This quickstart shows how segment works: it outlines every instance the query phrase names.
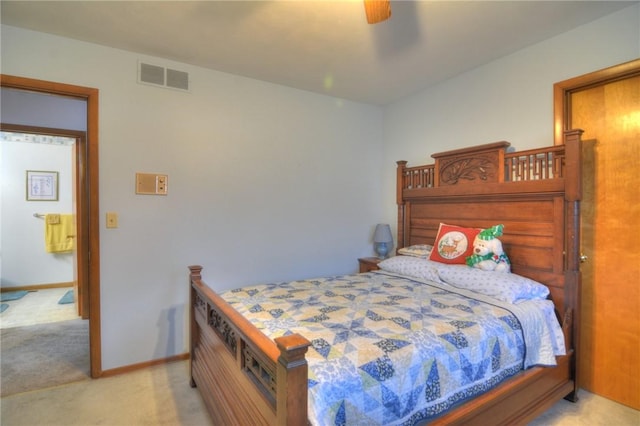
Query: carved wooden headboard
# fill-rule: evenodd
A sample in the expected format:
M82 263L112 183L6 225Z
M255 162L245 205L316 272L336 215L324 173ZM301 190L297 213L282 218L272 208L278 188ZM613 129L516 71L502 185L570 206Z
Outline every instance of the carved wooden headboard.
M564 145L518 152L507 152L509 142L500 142L434 154L435 164L407 168L407 161L399 161L397 170L398 248L416 244L433 244L441 222L467 227L486 228L496 224L504 224L503 246L512 263L512 271L545 284L549 287L559 315L563 316L567 307L574 309L577 304L579 246L580 154L580 130L566 132Z

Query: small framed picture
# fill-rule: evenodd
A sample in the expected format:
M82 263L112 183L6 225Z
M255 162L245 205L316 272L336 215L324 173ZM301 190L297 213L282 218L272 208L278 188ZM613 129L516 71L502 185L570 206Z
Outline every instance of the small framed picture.
M58 172L54 171L34 171L26 170L26 197L27 201L58 201Z

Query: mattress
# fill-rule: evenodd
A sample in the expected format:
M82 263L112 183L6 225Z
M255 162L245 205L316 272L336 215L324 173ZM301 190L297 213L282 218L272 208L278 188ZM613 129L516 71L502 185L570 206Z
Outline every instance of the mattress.
M312 343L306 356L309 366L309 421L315 425L412 425L440 415L455 405L477 396L531 365L554 365L555 356L563 353L562 333L553 314L553 304L545 299L512 304L444 283L380 271L370 273L249 286L223 293L222 297L266 335L272 338L295 333L305 336Z

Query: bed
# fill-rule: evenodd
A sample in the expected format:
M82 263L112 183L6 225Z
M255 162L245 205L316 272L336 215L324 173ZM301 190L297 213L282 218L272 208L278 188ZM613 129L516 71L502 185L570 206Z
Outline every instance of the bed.
M530 302L517 305L493 303L494 298L450 287L448 266L465 268L462 264L428 268L432 276L408 276L391 268L360 274L241 288L220 296L203 282L201 266L190 266L190 357L191 385L198 388L214 423L228 425L372 424L526 424L563 397L576 402L578 385L576 370L579 342L579 310L580 296L579 241L581 182L581 130L566 131L564 145L511 153L508 141L434 154L434 164L408 167L404 160L397 163L398 249L433 244L442 223L472 228L487 228L497 223L504 225L503 246L510 259L513 276L543 284L545 293L534 302L546 305L558 323L553 354L541 360L516 360L515 351L528 358L533 351L523 347L528 338L519 310ZM466 325L477 322L463 315L477 309L481 318L489 318L484 309L495 312L500 321L486 320L490 329L521 329L522 337L504 337L512 342L496 344L472 354L465 353L466 371L470 376L486 377L477 383L467 380L464 391L448 390L446 380L433 381L434 368L401 367L406 360L435 346L424 343L417 352L406 352L427 334L437 334L441 346L465 346L458 343L472 337ZM319 366L318 360L337 360L356 349L365 346L358 340L349 347L350 337L367 339L367 333L382 333L385 329L391 335L373 338L374 361L362 362L358 370L369 396L365 397L335 379L322 381L322 376L332 377L326 366ZM365 310L367 323L386 321L382 330L335 329L335 316L346 309L333 302L337 297ZM448 329L434 331L386 309L413 309L402 301L411 299L429 300L429 307L410 317L445 316ZM390 418L380 407L391 392L386 384L405 381L405 376L425 383L399 404L389 404L395 412ZM342 392L360 399L362 415L316 392L323 382L338 401ZM299 329L300 319L307 325L333 324L333 335L319 329ZM417 404L414 411L405 410L413 399L424 399L425 394L434 404L427 407ZM293 314L304 300L313 300L312 312ZM267 286L285 305L279 306L264 298ZM308 286L320 288L320 296L303 295ZM504 371L491 364L500 356L506 360ZM375 301L361 302L358 296L371 291ZM411 337L400 335L402 328L413 331ZM454 311L464 316L451 318L446 315Z

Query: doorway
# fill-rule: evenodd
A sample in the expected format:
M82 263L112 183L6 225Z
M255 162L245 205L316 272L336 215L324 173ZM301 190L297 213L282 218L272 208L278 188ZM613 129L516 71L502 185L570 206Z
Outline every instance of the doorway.
M86 186L85 171L79 169L76 159L81 156L87 141L84 131L45 128L1 123L3 150L3 180L8 191L3 193L2 236L4 250L2 276L3 292L18 290L16 296L29 294L35 296L35 291L47 289L48 298L41 294L15 303L21 312L8 311L3 320L3 326L18 326L54 321L58 318L69 318L72 310L67 306L62 309L54 309L48 304L49 298L61 295L64 305L74 304L76 316L89 319L87 276L86 256L78 256L77 246L84 252L87 245L85 227L83 223L86 197L77 197ZM41 244L46 230L54 231L54 226L45 224L55 219L57 225L73 228L65 240L53 247ZM49 190L50 194L30 196L30 182L37 190L43 179L51 179L54 184ZM64 219L64 223L60 224L60 217ZM47 217L48 212L54 215Z
M48 129L17 125L2 125L0 144L2 192L0 231L2 238L2 291L3 309L0 315L2 352L2 385L0 391L1 397L89 379L90 371L88 311L82 302L87 281L77 275L87 267L78 267L76 239L83 234L76 231L83 227L76 219L77 204L76 176L83 175L77 171L76 152L86 139L83 131Z
M640 59L631 62L558 83L554 87L556 143L560 143L558 133L564 129L582 128L586 149L583 154L582 251L587 260L582 266L582 296L580 349L578 367L580 388L640 410L640 383L636 377L640 367L640 263L638 257L640 250L636 241L638 230L637 218L640 213L640 180L636 171L640 158Z
M82 313L89 318L89 344L90 374L93 379L102 376L101 355L100 300L100 258L99 225L98 146L98 97L99 93L97 89L6 75L0 75L2 87L67 97L82 99L86 101L86 138L77 145L75 152L76 178L76 213L78 220L77 250L78 278L79 282L84 280L83 286L86 290L82 296L78 295L83 301L85 311Z

